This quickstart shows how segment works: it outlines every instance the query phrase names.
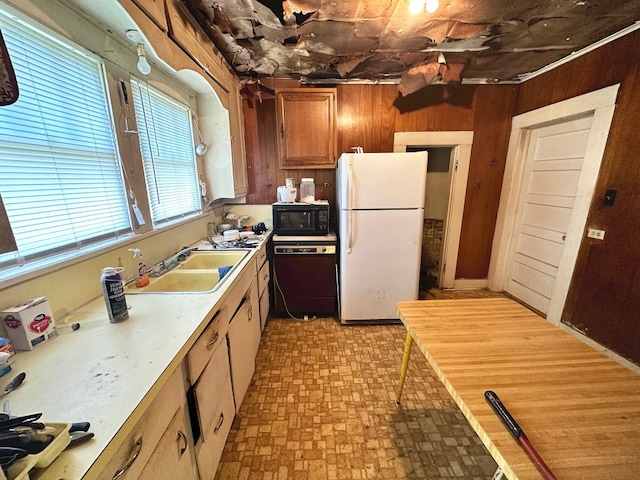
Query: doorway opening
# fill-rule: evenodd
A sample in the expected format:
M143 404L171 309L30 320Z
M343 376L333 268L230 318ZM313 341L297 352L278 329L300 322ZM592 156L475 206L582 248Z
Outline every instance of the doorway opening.
M423 228L420 291L422 292L431 288L454 288L455 274L460 237L473 133L469 131L457 132L395 132L394 137L394 152L428 151L428 158L426 184L424 224Z
M424 211L420 280L419 284L421 293L427 291L432 288L439 287L442 274L443 260L443 245L445 226L449 202L452 168L452 157L453 151L452 147L407 146L407 152L428 151L428 157Z

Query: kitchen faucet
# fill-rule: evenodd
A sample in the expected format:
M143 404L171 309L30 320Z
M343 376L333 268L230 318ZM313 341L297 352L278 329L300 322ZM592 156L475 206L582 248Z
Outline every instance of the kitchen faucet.
M157 277L161 276L174 268L178 265L180 261L184 261L191 253L193 251L197 250L197 247L185 247L170 257L156 264L149 268L149 274L152 276Z

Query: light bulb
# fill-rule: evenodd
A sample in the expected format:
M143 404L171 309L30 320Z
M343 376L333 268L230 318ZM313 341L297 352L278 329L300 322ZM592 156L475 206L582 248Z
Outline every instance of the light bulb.
M140 73L144 75L149 75L151 71L151 67L147 61L145 53L144 44L138 42L137 47L137 53L138 57L137 68Z
M439 1L437 0L426 0L426 9L428 13L433 13L438 9L439 5Z
M425 4L425 0L409 0L409 9L410 13L415 15L420 13L423 8Z

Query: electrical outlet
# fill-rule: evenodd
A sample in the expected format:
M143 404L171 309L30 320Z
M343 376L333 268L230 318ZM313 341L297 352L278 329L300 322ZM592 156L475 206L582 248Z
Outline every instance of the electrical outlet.
M588 231L588 238L598 239L599 240L603 240L605 235L605 231L597 229L589 228Z

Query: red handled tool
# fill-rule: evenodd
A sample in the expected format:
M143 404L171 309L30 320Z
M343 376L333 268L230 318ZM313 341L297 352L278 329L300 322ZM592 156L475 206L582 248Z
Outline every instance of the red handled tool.
M501 420L503 424L525 451L545 480L557 480L554 474L542 459L530 442L521 428L500 400L495 392L488 390L484 394L486 400Z

